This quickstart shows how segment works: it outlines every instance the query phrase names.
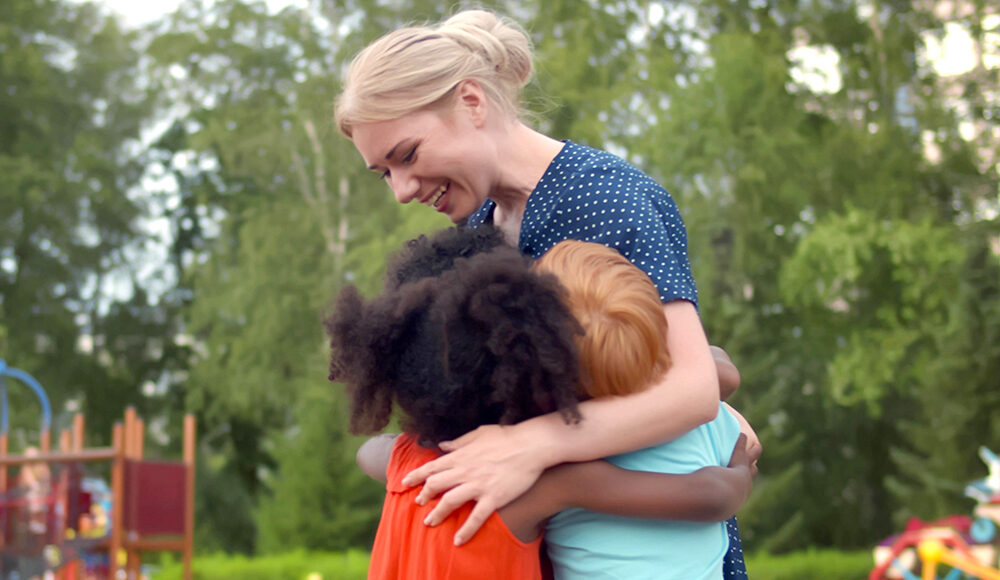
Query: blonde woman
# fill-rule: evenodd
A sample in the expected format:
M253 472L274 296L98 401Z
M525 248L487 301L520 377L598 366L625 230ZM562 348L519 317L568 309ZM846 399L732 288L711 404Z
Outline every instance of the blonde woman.
M676 362L653 387L634 395L582 403L582 422L569 426L553 413L510 426L485 426L441 447L451 452L410 473L405 484L424 484L418 503L445 493L428 519L432 525L472 499L476 505L456 536L456 543L466 542L492 513L527 491L545 469L563 462L588 461L669 441L716 417L720 393L715 364L697 312L697 293L687 257L686 231L674 201L659 184L617 156L568 141L559 141L532 129L521 120L520 93L533 74L532 49L528 36L515 24L488 11L464 10L438 25L400 29L373 42L356 57L347 72L334 114L339 128L353 142L369 169L382 175L400 203L420 202L471 228L488 222L503 230L509 243L537 258L561 240L577 239L609 245L646 273L656 285L668 324L667 347ZM729 570L744 574L737 535ZM751 437L751 454L760 454L756 437Z

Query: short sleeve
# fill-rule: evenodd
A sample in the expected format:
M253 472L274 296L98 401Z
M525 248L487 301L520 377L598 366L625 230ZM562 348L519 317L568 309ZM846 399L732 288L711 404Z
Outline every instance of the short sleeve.
M526 213L522 228L521 250L537 258L557 243L567 239L597 242L617 250L650 277L659 291L661 301L688 300L697 307L697 293L688 258L686 229L673 198L649 177L622 162L619 166L604 166L577 171L557 187L551 196L538 196L542 206Z

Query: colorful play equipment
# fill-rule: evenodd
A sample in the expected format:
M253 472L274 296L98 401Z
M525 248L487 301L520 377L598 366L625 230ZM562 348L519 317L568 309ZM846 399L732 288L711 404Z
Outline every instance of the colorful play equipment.
M901 578L905 580L1000 580L1000 538L997 529L1000 522L1000 458L986 447L980 447L979 455L989 468L989 477L970 483L965 490L965 495L977 501L973 517L956 515L932 522L923 522L915 518L908 523L905 531L882 542L875 550L875 566L869 575L869 580L884 580ZM939 571L945 575L938 576Z
M124 421L114 424L111 447L91 448L84 447L84 416L74 415L71 429L60 432L58 450L51 449L51 418L43 388L25 372L10 368L0 359L0 395L3 413L0 419L0 580L51 578L59 580L140 580L142 551L176 551L182 554L185 580L192 580L191 561L193 550L195 451L195 421L193 415L184 416L183 461L152 461L144 458L144 422L131 407L125 410ZM18 455L9 455L5 377L15 378L30 386L43 402L43 419L37 448L30 448ZM99 478L85 477L84 464L110 462L110 487ZM16 468L16 479L11 480L11 468Z

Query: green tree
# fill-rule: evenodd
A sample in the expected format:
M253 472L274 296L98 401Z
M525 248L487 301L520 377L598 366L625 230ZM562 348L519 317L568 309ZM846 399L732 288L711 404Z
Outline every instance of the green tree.
M338 26L325 27L315 13L290 8L270 15L262 3L228 2L184 5L157 33L150 46L162 92L183 114L160 139L155 155L174 188L161 193L173 210L174 261L183 272L180 294L186 297L185 326L196 352L186 386L187 403L201 415L217 476L237 484L248 513L263 499L258 518L261 530L222 541L225 548L252 551L257 536L272 550L293 539L315 547L341 547L346 534L328 535L329 529L368 528L349 537L365 538L373 525L369 515L363 527L349 509L337 509L321 522L322 511L295 508L293 495L315 501L335 487L342 492L323 501L323 506L338 498L362 513L377 509L378 501L368 489L348 483L355 475L334 457L352 457L355 439L343 437L344 419L325 392L339 389L325 381L325 364L315 348L322 343L321 311L343 283L351 280L369 292L378 288L384 256L417 232L444 225L437 216L398 206L384 185L365 169L353 147L332 126L331 110L336 88ZM310 456L292 451L297 444L337 432L346 448L326 447L338 469L322 472L300 463ZM306 398L330 423L323 432L301 406ZM215 512L203 524L209 528L223 530L225 513ZM313 491L285 487L311 481ZM301 530L293 537L281 532L290 529Z
M290 436L277 442L275 452L281 458L279 470L274 473L271 484L272 494L263 500L257 519L259 523L259 548L265 552L278 552L298 548L339 550L354 546L370 547L380 514L384 486L370 479L359 470L355 463L356 442L344 430L344 393L321 385L304 395L296 408L296 421Z
M140 132L150 110L148 94L136 81L141 66L136 34L122 30L116 19L104 15L95 5L47 0L13 0L0 6L0 191L0 295L7 331L0 357L34 375L48 391L57 415L57 426L65 427L63 409L76 407L86 412L92 439L108 441L112 423L127 404L144 405L142 386L169 383L168 370L174 362L161 339L171 333L169 305L157 301L158 270L140 265L150 238L140 229L140 220L148 216L147 208L136 190L142 173ZM37 442L37 406L25 390L11 389L15 443Z
M942 85L919 55L922 34L944 27L934 14L901 2L617 2L563 0L490 4L524 22L538 48L538 82L528 89L541 128L554 135L618 151L662 181L677 199L688 225L692 263L699 283L701 313L711 340L728 348L743 372L744 386L733 401L758 428L766 449L754 496L741 515L747 549L790 550L808 545L865 547L913 512L929 518L962 507L960 484L981 474L973 446L996 437L995 347L998 319L996 175L980 149L964 141ZM268 14L262 4L229 0L206 7L193 2L151 31L149 83L175 121L148 155L149 170L171 184L158 197L173 226L172 266L183 273L166 296L185 307L182 347L194 353L184 395L202 417L209 479L234 491L199 525L225 549L282 549L289 546L333 547L364 543L377 510L377 496L350 465L357 440L344 434L343 401L336 386L326 384L319 318L326 302L349 280L368 293L377 291L385 255L413 234L446 225L424 208L400 207L331 125L330 111L343 65L366 41L409 20L437 20L443 9L429 3L326 0L309 9ZM836 54L841 88L825 93L797 80L795 51L806 45ZM254 513L258 529L247 534L226 528L226 510ZM974 113L988 123L988 106Z

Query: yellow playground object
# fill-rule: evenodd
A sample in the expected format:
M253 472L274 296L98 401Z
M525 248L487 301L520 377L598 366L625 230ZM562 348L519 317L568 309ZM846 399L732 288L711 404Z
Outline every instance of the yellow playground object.
M989 469L989 477L971 483L966 487L965 494L979 503L974 510L974 517L955 515L933 522L923 522L913 518L904 532L888 539L875 549L875 565L867 580L1000 580L1000 535L997 528L1000 523L1000 458L986 447L980 447L979 454ZM944 575L938 577L939 567Z

